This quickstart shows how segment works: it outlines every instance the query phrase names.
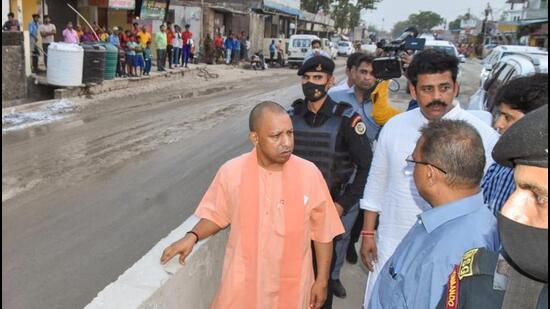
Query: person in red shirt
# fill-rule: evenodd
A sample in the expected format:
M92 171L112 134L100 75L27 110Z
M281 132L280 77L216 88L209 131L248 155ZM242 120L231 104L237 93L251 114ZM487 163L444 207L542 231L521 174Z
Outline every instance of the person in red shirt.
M167 22L166 32L167 34L167 57L169 68L170 69L172 69L173 59L173 42L175 35L175 34L172 28L172 24L171 22Z
M120 32L118 33L120 44L121 49L126 50L127 44L129 41L128 36L126 32L130 33L129 32L131 31L125 31L120 27L119 26Z
M186 68L188 67L188 63L191 56L192 40L193 34L190 30L190 25L188 24L186 25L185 26L185 32L183 32L183 46L184 64Z
M133 24L133 29L131 30L131 34L135 37L139 34L140 30L139 28L139 24L136 22L134 23Z
M224 40L221 34L222 33L218 33L214 41L215 51L215 63L218 63L218 61L220 58L224 59L223 50Z

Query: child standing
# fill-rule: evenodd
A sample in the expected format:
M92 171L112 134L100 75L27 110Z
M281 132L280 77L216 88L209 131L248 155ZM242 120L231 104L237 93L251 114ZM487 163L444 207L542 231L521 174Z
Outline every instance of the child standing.
M136 64L135 65L136 49L137 43L135 42L135 38L130 32L129 39L127 44L126 61L129 76L132 77L136 76L135 72Z
M143 50L145 63L144 74L145 75L149 76L150 74L151 69L152 65L152 56L151 45L151 41L147 41L145 49Z
M135 42L137 43L135 47L136 56L135 57L135 70L134 68L136 75L137 75L141 77L143 74L145 64L143 50L145 49L139 44L140 40L139 34L136 38ZM139 66L139 75L137 69Z

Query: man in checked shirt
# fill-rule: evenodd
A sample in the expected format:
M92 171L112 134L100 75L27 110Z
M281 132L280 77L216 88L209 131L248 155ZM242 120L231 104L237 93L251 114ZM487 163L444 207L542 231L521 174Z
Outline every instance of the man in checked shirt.
M548 103L548 74L538 74L530 76L515 78L500 88L495 97L494 103L497 108L499 113L495 125L500 134L504 134L508 129L527 114ZM481 187L484 195L484 202L496 216L515 189L514 176L513 169L494 163L489 169L482 181Z

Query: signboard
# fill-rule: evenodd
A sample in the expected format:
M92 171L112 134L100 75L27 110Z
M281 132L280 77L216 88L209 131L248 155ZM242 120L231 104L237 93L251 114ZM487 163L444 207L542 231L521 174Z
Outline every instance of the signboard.
M478 24L479 23L475 20L471 19L467 20L462 20L461 23L460 27L463 29L472 28L476 28Z
M302 3L298 0L270 0L269 2L273 3L274 4L282 5L282 6L294 9L300 10L300 3Z
M143 0L140 17L143 19L147 19L164 20L167 4L167 0Z
M109 0L109 4L108 7L110 8L119 9L134 10L135 8L135 0Z

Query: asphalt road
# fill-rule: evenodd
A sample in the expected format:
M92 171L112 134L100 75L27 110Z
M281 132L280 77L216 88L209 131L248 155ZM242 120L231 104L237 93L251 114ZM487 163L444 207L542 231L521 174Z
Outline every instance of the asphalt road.
M7 308L81 308L91 301L98 292L117 277L192 213L218 168L225 161L251 149L247 139L247 119L250 108L264 100L274 100L287 106L302 94L295 71L279 70L272 74L249 79L244 82L212 83L209 90L203 87L192 94L172 85L151 92L114 99L96 100L81 107L73 117L52 124L4 133L2 139L2 307ZM463 66L465 74L471 75L467 80L477 83L480 65L472 61ZM402 109L405 105L406 93L392 96ZM472 95L474 84L463 88L463 94ZM343 59L337 74L341 79Z

